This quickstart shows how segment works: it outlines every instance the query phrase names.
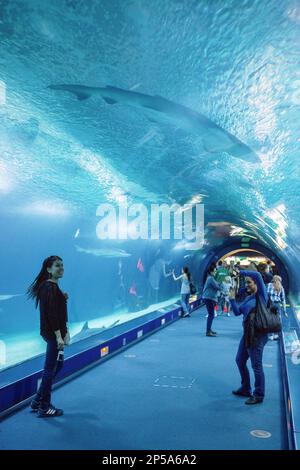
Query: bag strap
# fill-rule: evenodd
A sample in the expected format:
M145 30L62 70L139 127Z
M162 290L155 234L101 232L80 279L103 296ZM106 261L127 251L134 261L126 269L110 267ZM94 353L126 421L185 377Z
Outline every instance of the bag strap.
M271 297L268 293L268 296L267 303L263 302L261 297L257 292L256 294L256 305L258 305L258 303L265 308L270 309L273 304Z
M268 307L271 301L271 299L270 295L268 295L268 299L266 304L263 300L262 302L262 297L260 296L258 292L256 292L256 304L260 303L260 304L265 306Z

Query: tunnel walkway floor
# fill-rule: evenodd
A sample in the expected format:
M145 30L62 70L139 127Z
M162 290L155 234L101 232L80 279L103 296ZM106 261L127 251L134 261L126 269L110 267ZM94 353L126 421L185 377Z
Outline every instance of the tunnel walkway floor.
M2 421L0 428L0 449L28 449L135 450L176 450L248 449L267 450L286 448L286 434L284 428L283 404L279 365L279 350L277 342L268 342L265 348L264 358L266 381L266 397L263 404L246 406L243 398L233 396L230 392L241 384L235 361L235 356L242 330L241 317L217 317L212 328L219 333L217 338L205 337L205 309L201 308L194 312L190 318L181 319L145 339L55 390L52 399L53 404L64 409L64 416L51 419L39 419L25 407ZM266 431L269 437L257 438L250 433L255 430Z

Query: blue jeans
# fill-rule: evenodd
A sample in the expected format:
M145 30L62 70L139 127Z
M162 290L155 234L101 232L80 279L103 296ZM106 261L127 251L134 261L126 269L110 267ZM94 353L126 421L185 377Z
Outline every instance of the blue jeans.
M206 306L208 314L207 322L207 326L206 331L207 333L211 331L212 324L214 319L214 309L216 302L212 300L208 299L204 299L204 302Z
M257 335L257 343L255 347L247 348L246 349L244 335L241 339L236 357L236 361L241 377L241 386L240 391L247 392L251 392L250 376L247 364L248 359L250 358L252 368L254 373L255 379L255 386L253 394L257 397L263 399L265 395L265 379L262 362L263 354L264 347L268 340L268 334Z
M187 294L181 294L181 302L184 314L187 315L190 313L190 308L189 299L190 295L189 293Z
M226 307L227 313L229 313L230 309L230 304L229 299L226 295L222 295L220 301L221 308L223 313Z
M40 408L44 409L48 408L51 402L51 396L52 384L55 377L61 369L63 365L63 361L57 361L58 354L59 350L58 351L56 339L51 339L46 341L47 343L46 356L42 378L41 384L37 393L34 400L40 403Z

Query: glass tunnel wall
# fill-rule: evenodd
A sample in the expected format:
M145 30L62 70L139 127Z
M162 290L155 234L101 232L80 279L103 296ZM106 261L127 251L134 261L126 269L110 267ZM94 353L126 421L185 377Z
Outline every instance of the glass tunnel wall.
M166 275L173 271L178 275L185 264L190 267L195 284L201 288L204 269L212 252L218 253L231 239L247 237L268 248L281 259L288 272L290 296L296 304L300 303L300 244L299 87L300 9L298 0L265 0L263 9L259 0L224 1L124 0L66 1L0 0L0 236L1 258L0 281L0 344L7 349L2 368L34 356L45 349L39 334L39 313L24 293L39 271L43 260L55 253L64 259L65 272L60 287L69 294L68 311L73 339L98 331L178 300L181 286ZM153 204L204 206L204 243L200 250L188 250L173 236L168 240L156 239L100 240L97 234L99 204L117 205L125 201L149 207Z
M80 340L113 326L173 303L179 299L180 283L176 283L169 277L173 269L178 276L183 266L189 266L193 276L197 282L197 273L191 262L191 256L185 260L183 253L176 253L169 242L141 240L123 242L98 240L96 234L97 220L76 220L39 214L32 216L20 216L17 221L11 216L1 217L5 228L1 235L1 245L6 247L2 254L2 261L5 266L1 282L2 293L1 300L1 339L6 344L6 360L1 367L6 367L29 358L42 352L44 348L43 341L38 337L39 325L39 312L35 309L34 302L27 299L26 290L40 270L42 261L50 255L58 255L63 259L65 272L59 283L63 292L67 292L69 296L68 305L69 323L73 342Z

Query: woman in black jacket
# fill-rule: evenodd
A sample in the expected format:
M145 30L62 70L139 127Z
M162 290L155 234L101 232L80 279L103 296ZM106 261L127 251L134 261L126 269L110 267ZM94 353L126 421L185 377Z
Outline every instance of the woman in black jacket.
M50 256L44 260L41 271L30 286L27 292L29 297L35 299L36 309L39 304L40 316L40 334L47 343L46 358L40 387L30 406L32 411L38 411L38 417L53 417L63 415L63 410L55 408L51 403L51 393L53 381L56 375L61 369L63 365L63 359L64 345L69 344L70 338L67 326L68 317L67 314L67 303L68 295L60 290L58 284L58 280L63 277L64 269L62 259L58 256Z

